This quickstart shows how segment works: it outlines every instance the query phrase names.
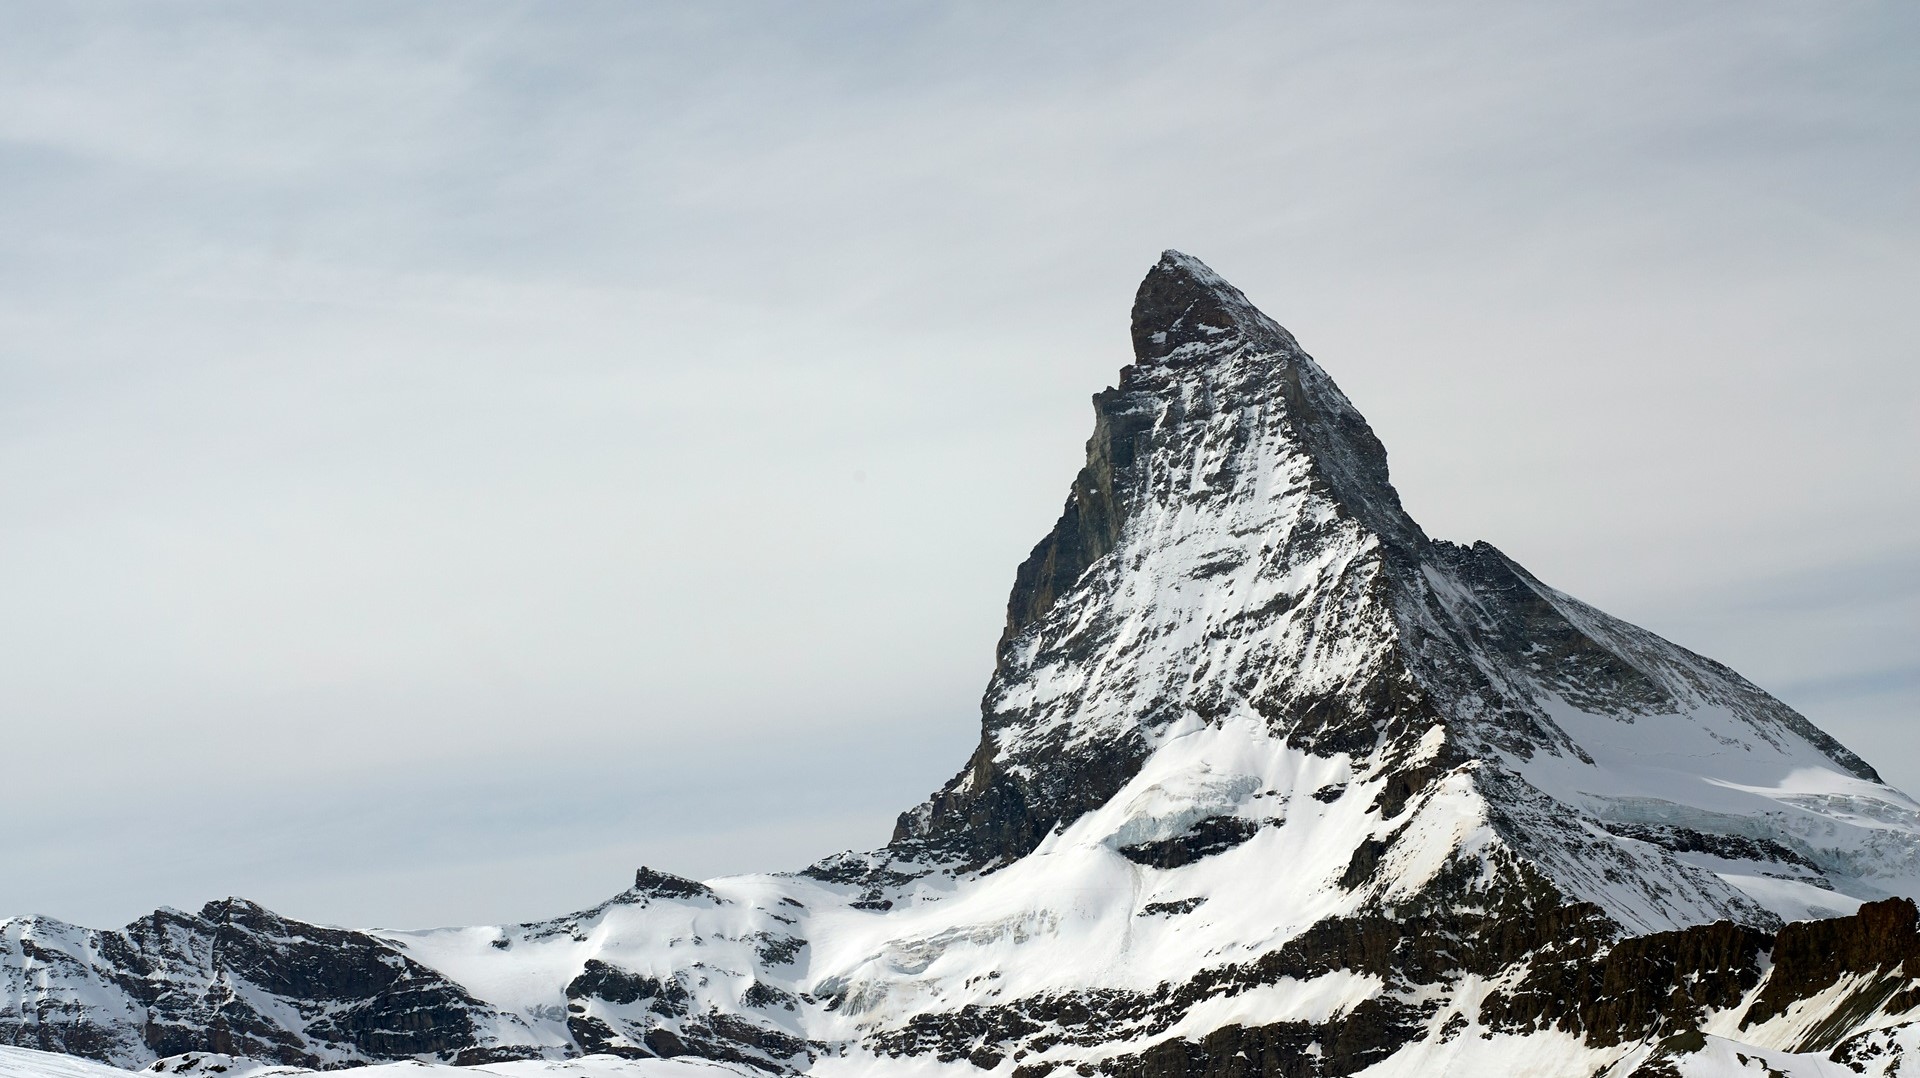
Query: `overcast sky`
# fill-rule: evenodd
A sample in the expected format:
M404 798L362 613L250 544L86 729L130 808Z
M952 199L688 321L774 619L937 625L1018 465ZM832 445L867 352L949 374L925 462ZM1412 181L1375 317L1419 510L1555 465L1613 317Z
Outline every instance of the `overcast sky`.
M0 833L0 909L105 926L235 893L319 922L397 926L531 919L586 906L624 887L639 863L694 876L788 867L887 839L894 817L956 772L969 749L1014 567L1056 517L1092 422L1088 400L1127 360L1131 292L1163 247L1201 256L1295 333L1373 422L1407 506L1436 537L1490 540L1552 584L1734 666L1869 758L1894 783L1920 791L1920 6L1909 4L670 4L328 3L4 5L0 19L0 677L7 825Z

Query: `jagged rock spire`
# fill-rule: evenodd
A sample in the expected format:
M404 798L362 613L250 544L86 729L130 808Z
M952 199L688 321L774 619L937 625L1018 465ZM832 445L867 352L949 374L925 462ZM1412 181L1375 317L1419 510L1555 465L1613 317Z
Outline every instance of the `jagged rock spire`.
M1132 335L1136 362L1144 365L1195 359L1218 352L1219 347L1235 339L1257 341L1279 352L1298 352L1298 345L1289 333L1257 309L1246 296L1200 260L1175 250L1167 250L1142 280L1132 306Z
M1096 561L1115 546L1148 477L1137 467L1143 452L1179 436L1182 427L1207 422L1214 412L1267 408L1282 413L1283 437L1311 461L1317 479L1334 493L1339 510L1359 518L1389 544L1411 554L1426 538L1403 510L1388 477L1385 449L1357 410L1287 331L1198 258L1169 249L1146 275L1136 293L1131 320L1135 362L1120 371L1120 386L1095 395L1095 429L1087 444L1087 463L1076 477L1059 521L1017 570L1002 646L1046 611ZM1225 382L1198 367L1235 354L1252 362L1254 377ZM1196 412L1187 401L1197 386L1202 410Z

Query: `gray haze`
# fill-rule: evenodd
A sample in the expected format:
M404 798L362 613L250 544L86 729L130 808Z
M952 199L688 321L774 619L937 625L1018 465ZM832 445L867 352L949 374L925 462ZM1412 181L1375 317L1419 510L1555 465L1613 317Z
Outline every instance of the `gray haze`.
M969 748L1014 566L1056 516L1092 421L1087 399L1126 361L1131 290L1164 246L1203 257L1296 333L1372 420L1409 508L1434 536L1489 539L1554 585L1728 663L1800 708L1909 790L1920 790L1920 330L1920 7L1908 4L902 5L328 4L6 5L0 21L0 683L8 821L0 841L0 909L105 925L234 893L316 921L402 926L537 918L597 902L643 863L691 875L787 867L886 840L894 816L956 771Z

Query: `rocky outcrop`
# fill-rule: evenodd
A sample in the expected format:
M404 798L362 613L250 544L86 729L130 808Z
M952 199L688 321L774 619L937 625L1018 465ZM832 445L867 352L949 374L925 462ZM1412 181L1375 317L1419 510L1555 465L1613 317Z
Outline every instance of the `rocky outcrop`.
M1513 988L1488 995L1479 1012L1481 1023L1497 1031L1530 1033L1550 1027L1580 1035L1593 1044L1609 1047L1666 1033L1697 1029L1711 1012L1732 1009L1759 983L1765 953L1774 941L1765 932L1726 921L1608 943L1588 938L1566 943L1557 940L1533 954L1524 976Z
M4 923L4 940L16 959L4 970L21 1005L0 1012L0 1042L132 1065L186 1053L217 1053L312 1067L425 1055L449 1059L483 1041L475 1020L493 1010L444 977L408 958L389 944L366 934L290 921L242 899L211 902L196 915L164 909L112 933L84 930L42 919Z
M1741 1016L1742 1030L1763 1025L1787 1013L1795 1004L1826 994L1846 980L1851 988L1821 1021L1808 1030L1792 1045L1795 1051L1831 1049L1867 1019L1884 1014L1904 1014L1920 1008L1920 930L1913 901L1898 899L1864 905L1851 917L1788 924L1778 935L1771 949L1772 964L1765 983Z

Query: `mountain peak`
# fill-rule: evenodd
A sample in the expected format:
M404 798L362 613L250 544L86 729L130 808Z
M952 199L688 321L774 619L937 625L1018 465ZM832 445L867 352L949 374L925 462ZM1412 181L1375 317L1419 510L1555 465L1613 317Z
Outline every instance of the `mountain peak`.
M1141 282L1132 309L1132 334L1136 361L1143 365L1193 362L1223 353L1243 342L1284 353L1299 350L1290 333L1262 313L1239 290L1197 258L1169 248Z
M893 848L908 856L984 867L1010 863L1143 787L1160 753L1197 730L1249 727L1303 759L1334 761L1378 797L1378 842L1393 833L1416 796L1450 776L1492 829L1567 900L1591 902L1621 929L1656 930L1724 916L1762 926L1833 904L1823 889L1920 877L1920 838L1906 832L1868 860L1857 851L1883 839L1862 829L1782 863L1759 857L1752 891L1712 868L1674 860L1693 849L1675 820L1709 820L1735 838L1753 831L1787 851L1805 840L1764 821L1800 796L1779 784L1796 769L1832 777L1822 795L1850 805L1872 769L1790 709L1721 667L1554 591L1489 547L1432 542L1406 512L1389 480L1386 451L1360 412L1294 338L1198 258L1168 250L1144 277L1131 312L1136 359L1095 401L1094 431L1058 522L1017 570L994 673L983 701L982 739L967 766L928 801L900 817ZM1805 886L1790 896L1767 882L1783 871ZM1596 846L1588 838L1601 833L1625 836ZM1362 866L1340 879L1373 878Z
M1388 478L1386 451L1361 414L1289 332L1257 307L1243 293L1198 258L1170 248L1148 272L1137 290L1131 314L1135 365L1121 372L1122 389L1139 389L1166 378L1186 381L1191 376L1209 382L1202 395L1222 406L1246 408L1267 403L1288 415L1286 440L1295 443L1313 458L1315 469L1335 492L1343 510L1361 518L1388 546L1414 557L1427 540L1418 525L1407 516ZM1224 365L1245 367L1239 378L1225 373Z
M1199 258L1175 249L1167 249L1162 252L1160 260L1149 272L1149 277L1158 274L1173 276L1186 276L1199 285L1227 290L1240 295L1234 287Z

